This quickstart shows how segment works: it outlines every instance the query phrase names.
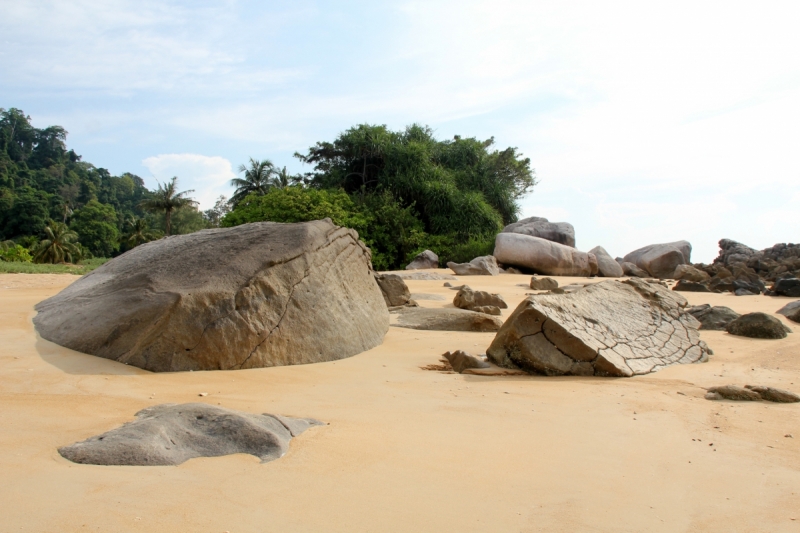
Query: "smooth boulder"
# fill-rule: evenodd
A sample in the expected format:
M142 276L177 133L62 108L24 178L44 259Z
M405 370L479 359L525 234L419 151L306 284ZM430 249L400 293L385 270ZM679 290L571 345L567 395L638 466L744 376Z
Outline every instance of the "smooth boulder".
M568 246L537 237L515 233L499 233L496 237L495 242L494 255L501 264L512 265L528 269L538 274L562 276L589 276L597 273L597 262L594 256Z
M554 375L630 376L652 372L669 365L707 361L709 350L698 334L699 321L683 311L687 301L681 296L659 285L636 279L621 281L611 280L589 285L571 294L556 295L546 294L530 296L521 302L499 331L487 351L487 355L492 362L507 368L520 368L532 373Z
M499 275L500 271L496 258L492 255L475 258L468 263L462 263L448 262L447 265L456 275L489 275L494 276Z
M278 415L246 413L200 403L184 404L164 404L144 409L135 414L136 420L97 436L58 449L61 456L75 463L101 465L156 466L180 464L195 457L214 457L240 453L251 454L266 462L281 458L288 450L290 440L310 427L323 424L315 419L286 417Z
M623 276L624 272L620 264L613 258L608 253L602 246L597 246L592 249L588 253L595 255L598 266L598 275L611 278L618 278Z
M503 323L499 318L483 313L461 309L441 308L436 309L428 308L402 308L394 312L397 316L397 321L391 325L399 327L422 330L449 331L492 332L499 330Z
M776 281L771 289L777 296L800 297L800 279L796 278L784 278Z
M408 287L404 281L400 276L393 274L375 274L375 279L380 289L387 307L393 307L407 305L412 301L410 292Z
M766 339L783 339L792 331L778 319L772 316L759 312L745 314L730 322L726 329L729 334L753 338Z
M43 338L72 349L153 371L224 370L324 362L352 356L381 344L389 325L389 315L381 292L373 277L370 252L352 229L340 228L327 219L297 224L262 222L165 238L139 246L114 259L73 283L60 293L38 304L34 324Z
M800 300L793 302L786 305L776 312L785 316L794 322L800 323Z
M691 244L686 240L669 243L647 245L628 254L623 258L625 262L629 262L634 264L647 272L652 276L661 279L668 279L672 277L677 267L682 264L690 264Z
M439 256L430 250L425 250L416 256L413 261L406 266L406 270L435 269L439 267Z
M547 219L542 217L530 217L505 226L502 231L505 233L516 233L540 238L568 246L575 248L575 228L569 223L563 222L551 222Z
M687 309L686 312L695 317L701 324L700 329L704 330L725 331L729 323L742 316L726 306L715 306L713 307L708 304L696 306Z
M642 278L647 278L651 275L633 263L623 261L620 266L623 270L624 275L626 276Z

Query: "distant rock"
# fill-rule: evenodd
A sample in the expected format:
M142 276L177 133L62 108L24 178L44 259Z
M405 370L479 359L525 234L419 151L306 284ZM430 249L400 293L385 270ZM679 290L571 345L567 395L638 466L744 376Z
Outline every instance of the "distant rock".
M624 261L621 263L621 267L623 270L624 275L632 277L645 278L649 278L650 274L637 266L633 263Z
M376 281L381 291L387 307L393 307L407 305L411 301L411 297L409 289L404 280L397 275L393 274L375 274Z
M759 294L745 289L741 288L734 290L734 295L737 296L751 296Z
M439 267L439 256L430 250L425 250L416 256L413 261L406 266L406 270L435 269Z
M462 373L467 369L480 368L490 368L491 365L485 361L462 350L457 350L451 353L450 350L442 355L448 361L455 372Z
M729 323L726 329L729 334L753 338L768 339L783 339L792 331L778 319L772 316L760 312L756 312L743 315L735 320Z
M496 258L493 255L477 257L468 263L460 263L448 262L447 265L456 275L489 275L494 276L499 275L499 269Z
M631 252L624 257L624 262L629 262L634 264L654 277L662 279L670 279L678 266L682 264L690 264L691 244L686 240L669 243L657 244L649 245Z
M718 256L713 262L726 267L730 267L737 264L745 264L753 257L759 254L758 251L743 244L729 239L721 239L719 242L720 252Z
M574 228L571 224L564 222L549 222L548 219L541 217L530 217L506 226L502 231L505 233L516 233L540 238L575 248L575 232Z
M786 305L776 312L785 316L791 320L795 322L800 323L800 300L797 300Z
M454 307L495 315L501 315L500 309L504 309L508 307L505 301L499 294L495 294L483 291L475 291L465 285L455 296L453 301Z
M411 299L415 300L423 300L444 301L448 299L446 297L437 294L421 293L411 293Z
M136 413L136 420L118 428L80 442L59 448L59 453L70 461L83 464L145 466L177 465L195 457L214 457L240 453L253 455L266 462L282 457L288 450L290 440L312 426L323 424L315 419L294 418L267 414L260 415L236 411L199 403L183 404L165 404L147 408Z
M392 272L405 280L421 280L425 281L434 280L458 280L455 276L448 274L443 274L435 272Z
M701 305L688 308L686 312L692 315L701 323L700 330L706 330L725 331L729 323L742 316L726 306L715 306L713 307L708 304Z
M776 281L771 289L774 294L778 296L796 297L800 297L800 279L796 278L784 278Z
M705 398L711 400L722 400L745 401L761 401L762 397L758 393L747 388L734 385L727 385L709 388Z
M711 292L708 286L702 283L695 282L683 280L679 280L675 285L672 290L676 291L693 292Z
M494 254L501 263L525 268L538 274L568 276L588 276L597 272L596 267L592 268L592 259L589 254L577 250L571 247L537 237L514 233L500 233L496 236Z
M601 246L597 246L588 252L596 257L598 267L598 274L603 277L618 278L623 276L624 272L620 264L610 256L606 250Z
M394 326L422 330L491 332L499 330L503 322L499 318L482 313L459 309L443 308L439 309L417 308L402 308L396 312L398 319Z
M672 279L704 283L709 281L711 277L708 273L698 269L691 265L686 264L682 264L677 266L672 276Z
M534 290L552 290L558 288L558 281L554 279L547 277L542 278L532 277L530 283L530 288Z

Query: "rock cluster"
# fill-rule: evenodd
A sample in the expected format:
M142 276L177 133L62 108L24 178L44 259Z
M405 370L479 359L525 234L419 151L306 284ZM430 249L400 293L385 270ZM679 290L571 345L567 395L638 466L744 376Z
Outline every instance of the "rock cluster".
M501 315L501 310L509 307L500 295L482 291L475 291L467 286L463 286L458 292L454 298L453 303L455 307L468 310L494 315Z
M576 244L574 227L570 223L562 222L549 222L548 219L541 217L530 217L511 224L506 226L501 230L505 233L516 233L540 238L574 248Z

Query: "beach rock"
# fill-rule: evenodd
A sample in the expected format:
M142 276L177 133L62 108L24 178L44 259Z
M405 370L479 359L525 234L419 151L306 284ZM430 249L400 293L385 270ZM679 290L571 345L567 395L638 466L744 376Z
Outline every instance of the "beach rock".
M489 363L462 350L457 350L451 353L450 350L442 355L448 361L455 372L462 373L467 369L480 368L488 368L492 367Z
M776 281L771 289L777 296L800 297L800 279L796 278L784 278Z
M456 275L489 275L494 276L499 275L499 269L496 258L493 255L477 257L468 263L460 263L448 262L447 265Z
M507 267L504 271L504 273L509 274L523 274L523 272L518 269L514 267Z
M726 306L715 306L713 307L707 304L702 305L689 308L685 311L695 317L701 324L700 329L704 330L725 331L729 323L742 316Z
M439 256L430 250L425 250L416 256L413 261L406 266L406 270L431 269L435 269L439 267Z
M455 296L453 302L454 306L458 308L476 311L486 313L493 315L501 315L500 309L504 309L509 306L500 295L482 291L475 291L465 285Z
M800 300L791 302L776 312L785 316L790 320L794 322L800 323Z
M406 328L422 330L490 332L498 331L503 323L501 319L483 313L459 309L442 308L438 309L418 308L402 308L397 311L397 322L393 325Z
M761 401L762 397L756 392L747 388L734 385L727 385L709 388L705 398L711 400L722 400L745 401Z
M779 319L761 312L756 312L743 315L729 323L726 329L729 334L753 338L768 339L781 339L786 337L791 330L782 323Z
M506 226L501 230L505 233L516 233L540 238L575 248L575 232L574 228L571 224L564 222L549 222L548 219L541 217L530 217Z
M760 294L766 288L763 283L759 281L754 283L749 281L741 280L734 280L732 283L735 292L739 290L747 291L753 294Z
M443 274L435 272L391 272L405 280L421 280L425 281L436 280L458 280L455 276L448 274Z
M534 290L552 290L558 288L558 281L552 278L547 277L541 278L532 277L530 283L530 288Z
M589 285L572 294L556 295L543 294L531 296L522 301L498 332L487 352L490 361L507 368L521 368L532 373L551 375L571 374L576 375L625 376L648 373L673 364L707 361L708 348L699 337L697 320L683 311L687 300L662 286L635 279L620 282L611 280Z
M759 394L763 400L778 403L795 403L800 402L800 395L786 390L769 387L760 386L746 385L745 387Z
M734 295L737 296L751 296L759 294L754 292L741 288L734 290Z
M595 255L598 267L598 275L603 277L616 278L622 277L624 274L623 270L620 264L610 256L604 248L600 246L596 246L588 253Z
M708 286L702 283L695 282L683 280L679 280L675 285L672 290L676 291L693 292L711 292Z
M421 293L412 293L410 297L414 300L425 300L440 301L444 301L448 299L443 296L437 294Z
M690 263L691 250L691 244L686 240L669 243L657 244L649 245L631 252L624 257L624 261L629 262L634 264L654 277L662 279L670 279L678 266L682 264L686 264Z
M568 246L537 237L514 233L500 233L496 236L494 254L501 263L518 266L539 274L569 276L590 276L593 271L589 254L577 250Z
M375 279L380 289L387 307L391 307L407 305L411 301L411 297L409 289L404 280L397 275L393 274L375 274Z
M749 259L758 254L758 251L743 244L729 239L722 239L719 241L720 253L713 263L728 267L737 264L747 263Z
M145 466L177 465L195 457L213 457L241 453L253 455L266 462L282 457L288 450L290 440L310 427L323 424L315 419L285 417L278 415L246 413L200 403L183 404L164 404L144 409L135 414L137 419L118 428L80 442L59 448L59 453L70 461L83 464Z
M686 264L682 264L677 266L672 276L672 279L704 283L709 281L711 277L708 273L698 269L691 265Z
M623 270L624 275L632 277L647 278L651 275L650 274L632 263L623 261L620 266Z
M329 219L295 224L262 222L169 237L135 247L74 282L62 292L38 304L34 322L41 337L66 347L153 371L222 370L323 362L345 358L380 345L389 326L389 316L381 291L373 277L370 253L353 230L337 227Z

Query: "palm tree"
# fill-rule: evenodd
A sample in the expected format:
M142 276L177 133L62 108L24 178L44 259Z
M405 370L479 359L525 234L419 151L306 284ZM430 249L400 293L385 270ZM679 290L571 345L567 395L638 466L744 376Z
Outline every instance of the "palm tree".
M165 212L165 224L166 236L169 236L171 232L171 213L177 209L193 205L197 203L194 199L186 197L187 194L194 192L194 190L188 190L177 193L177 177L173 177L170 181L164 184L158 183L158 189L154 191L152 196L143 200L139 205L141 208L154 213Z
M50 220L45 230L46 238L39 243L34 256L34 260L38 263L61 263L68 262L72 263L78 261L82 255L80 245L75 242L78 238L77 233L69 229L66 224Z
M130 217L126 222L126 226L128 230L125 237L125 241L131 249L143 243L149 242L155 239L155 237L153 233L149 231L148 224L145 219L134 217Z
M249 162L250 166L249 168L243 164L239 166L239 172L244 172L244 178L233 178L230 182L236 189L230 201L233 206L235 206L250 193L257 193L263 196L273 185L271 177L275 172L274 164L269 160L258 161L250 158Z
M296 185L302 181L302 177L297 175L293 176L289 174L286 167L282 167L284 168L274 173L274 176L271 180L271 186L277 188L286 188L292 185Z

